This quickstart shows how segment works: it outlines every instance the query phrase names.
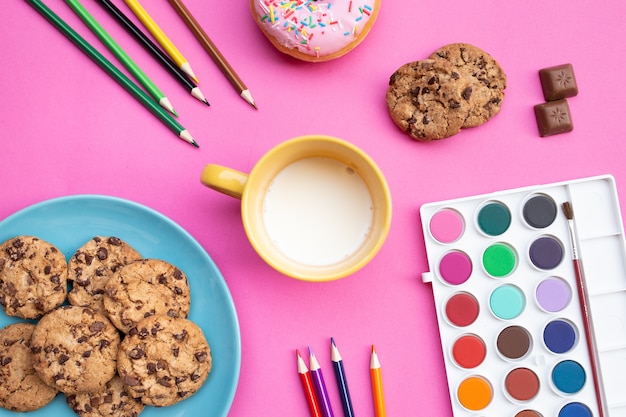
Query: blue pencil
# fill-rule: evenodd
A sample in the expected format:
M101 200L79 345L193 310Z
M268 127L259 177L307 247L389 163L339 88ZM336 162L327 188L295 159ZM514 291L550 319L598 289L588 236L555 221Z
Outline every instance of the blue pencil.
M349 391L342 358L333 338L331 338L331 360L333 363L334 370L339 390L345 417L354 417L354 411Z
M309 346L310 366L310 371L321 410L324 417L334 417L334 415L322 373L321 367L314 354L311 348Z

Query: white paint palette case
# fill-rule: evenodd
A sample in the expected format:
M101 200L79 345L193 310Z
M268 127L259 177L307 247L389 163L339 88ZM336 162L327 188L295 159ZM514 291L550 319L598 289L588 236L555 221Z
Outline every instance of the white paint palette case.
M512 417L626 417L626 256L623 224L614 178L607 175L425 204L420 210L429 270L423 274L423 281L432 285L453 412L455 417L473 416ZM580 292L573 256L572 229L586 288L587 298ZM569 222L562 208L567 201L573 212L573 221ZM585 298L592 326L586 326L583 302Z

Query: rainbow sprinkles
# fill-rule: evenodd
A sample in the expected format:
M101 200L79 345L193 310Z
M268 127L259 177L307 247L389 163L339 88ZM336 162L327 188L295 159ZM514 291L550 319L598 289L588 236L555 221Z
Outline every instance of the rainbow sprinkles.
M276 0L257 0L256 5L256 11L262 24L276 36L277 42L286 47L296 49L302 53L317 57L333 54L348 46L355 39L372 15L373 11L373 2L353 0L331 1L312 1L298 0L294 1Z

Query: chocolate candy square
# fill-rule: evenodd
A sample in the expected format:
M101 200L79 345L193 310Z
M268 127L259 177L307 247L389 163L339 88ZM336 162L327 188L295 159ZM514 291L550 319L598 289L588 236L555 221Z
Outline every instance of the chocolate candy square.
M571 116L567 100L561 99L562 100L550 101L544 103L535 105L534 110L537 124L540 136L543 137L573 131L573 126Z
M545 100L548 101L556 100L576 96L578 93L578 89L572 66L571 64L564 64L562 65L546 68L539 70L539 75Z

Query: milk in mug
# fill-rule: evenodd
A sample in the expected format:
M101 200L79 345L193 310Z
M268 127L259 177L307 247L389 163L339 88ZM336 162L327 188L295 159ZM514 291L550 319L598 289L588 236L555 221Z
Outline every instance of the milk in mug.
M269 185L263 201L263 220L267 233L276 247L287 257L299 263L314 266L332 265L350 256L364 243L371 228L373 217L373 205L370 193L363 179L349 166L332 158L320 157L310 157L293 162L278 173Z

